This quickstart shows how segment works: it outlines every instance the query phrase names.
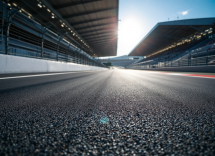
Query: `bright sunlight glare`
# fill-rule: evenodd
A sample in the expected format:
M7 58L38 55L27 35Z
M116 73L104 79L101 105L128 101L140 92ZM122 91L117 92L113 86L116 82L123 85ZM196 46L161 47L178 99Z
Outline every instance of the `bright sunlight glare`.
M143 19L139 19L135 17L129 17L119 22L118 40L118 51L117 55L119 56L127 54L129 54L132 49L139 43L144 36L146 32L144 30Z

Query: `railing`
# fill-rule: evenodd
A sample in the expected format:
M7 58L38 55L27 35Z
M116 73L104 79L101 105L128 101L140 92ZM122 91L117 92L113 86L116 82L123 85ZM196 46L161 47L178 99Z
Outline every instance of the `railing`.
M58 35L58 33L52 31L47 28L43 27L38 23L32 19L31 19L23 13L21 13L17 10L11 9L4 3L0 1L0 54L12 55L26 57L56 61L72 63L87 65L92 66L107 67L89 55L82 49L77 47L81 47L72 41L74 40L70 40L65 32L65 34Z

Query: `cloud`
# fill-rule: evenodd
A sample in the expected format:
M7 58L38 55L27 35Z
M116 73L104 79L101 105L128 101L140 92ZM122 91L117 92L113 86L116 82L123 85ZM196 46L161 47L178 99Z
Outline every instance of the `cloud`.
M182 15L183 15L183 16L188 14L189 10L185 10L187 11L177 12Z

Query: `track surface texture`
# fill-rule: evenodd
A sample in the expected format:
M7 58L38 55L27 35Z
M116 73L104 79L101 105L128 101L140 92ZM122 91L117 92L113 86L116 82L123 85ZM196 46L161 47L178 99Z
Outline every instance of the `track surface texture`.
M85 72L80 72L65 74L9 79L0 79L0 155L130 155L215 155L215 79L211 79L173 75L168 75L135 70L106 70L108 71Z

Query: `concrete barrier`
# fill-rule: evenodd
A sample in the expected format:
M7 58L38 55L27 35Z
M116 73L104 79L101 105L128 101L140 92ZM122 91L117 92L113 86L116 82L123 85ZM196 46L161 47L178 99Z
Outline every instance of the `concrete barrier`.
M195 66L179 67L170 67L156 68L152 68L138 69L141 70L146 70L161 71L169 71L184 72L202 72L215 73L215 65L211 65L209 66Z
M96 70L109 70L106 68L98 67L85 65L81 65L72 63L59 62L46 60L38 59L23 57L16 56L10 55L6 55L0 54L0 74L9 73L25 73L44 72L57 72L76 71Z

